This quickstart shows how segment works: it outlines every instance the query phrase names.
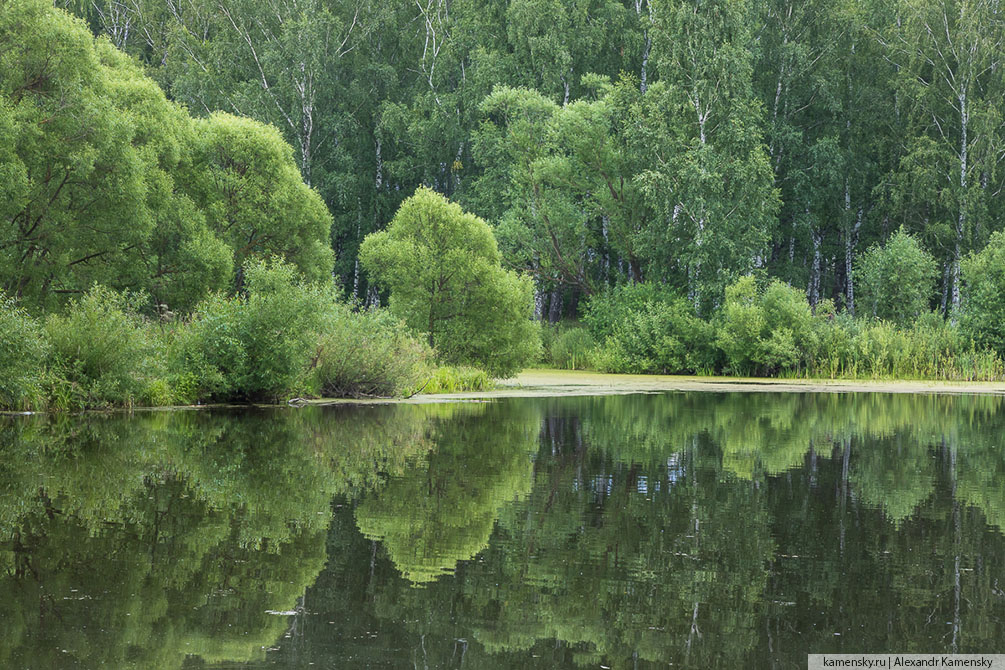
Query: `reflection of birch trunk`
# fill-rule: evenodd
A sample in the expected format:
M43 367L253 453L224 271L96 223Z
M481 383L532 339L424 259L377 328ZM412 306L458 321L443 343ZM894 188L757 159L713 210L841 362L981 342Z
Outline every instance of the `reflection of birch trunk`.
M841 556L843 557L845 546L845 518L846 514L849 484L851 441L849 438L844 441L842 459L842 469L840 489L839 528L839 547Z
M700 527L698 495L697 469L695 465L697 445L697 437L691 440L690 451L690 465L692 502L691 506L693 542L692 555L692 561L697 562L699 558L699 535ZM696 575L692 572L692 587L693 605L691 622L686 644L686 657L689 657L694 639L702 637L698 624L699 602L696 591Z
M953 514L954 536L953 544L954 548L954 609L952 630L951 653L958 653L958 645L961 629L960 607L961 603L961 517L960 506L957 491L957 448L955 444L950 449L951 474L952 482Z

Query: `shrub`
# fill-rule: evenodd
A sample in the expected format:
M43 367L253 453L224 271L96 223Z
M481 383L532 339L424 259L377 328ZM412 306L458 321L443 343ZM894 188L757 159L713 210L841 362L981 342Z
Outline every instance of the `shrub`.
M762 338L762 346L759 355L759 362L764 368L774 370L793 370L813 359L816 355L819 344L813 315L803 291L792 287L776 279L768 285L761 298L768 333Z
M79 299L71 302L65 315L50 315L44 326L51 348L50 380L53 405L62 409L80 409L97 406L132 405L149 377L148 359L152 353L142 322L136 310L139 298L96 285Z
M334 397L357 396L406 396L415 392L429 375L430 350L422 343L409 335L400 321L384 310L354 311L349 304L339 303L332 305L324 317L313 362L313 377L316 391L325 396Z
M763 292L759 291L754 278L747 275L726 289L725 304L718 318L716 341L725 356L728 369L736 374L793 372L811 363L819 348L819 338L813 315L803 293L777 280L772 281Z
M611 372L674 374L711 370L715 360L712 327L696 315L691 304L679 297L668 301L650 300L641 304L624 316L605 343L602 367Z
M615 287L609 287L591 296L583 306L582 321L597 342L602 342L614 334L615 330L631 315L645 310L649 304L671 302L678 297L673 292L654 282L630 283Z
M44 365L48 344L40 324L13 300L0 293L0 410L28 410L41 408L43 398L42 386L44 377Z
M1005 232L1000 231L992 234L987 246L979 253L973 254L962 263L963 297L960 324L965 335L979 346L992 349L1000 354L1005 354Z
M575 370L580 369L585 369L591 366L594 355L595 342L589 332L585 328L575 327L567 330L556 337L551 345L551 362L555 367Z
M883 246L875 245L860 257L858 264L859 311L864 315L890 321L900 325L908 324L928 311L928 302L934 292L937 269L936 260L923 249L914 237L910 235L901 227Z
M246 295L227 298L217 296L203 302L197 309L190 323L179 333L174 364L179 385L196 392L185 399L242 400L277 399L284 395L301 390L305 385L309 364L316 350L318 329L324 313L335 300L332 294L317 285L305 284L292 266L277 260L271 262L251 261L244 268Z
M757 363L761 336L766 328L766 316L758 298L758 292L754 278L749 276L741 279L726 288L724 306L719 315L716 340L718 346L724 353L729 370L736 374L750 374Z

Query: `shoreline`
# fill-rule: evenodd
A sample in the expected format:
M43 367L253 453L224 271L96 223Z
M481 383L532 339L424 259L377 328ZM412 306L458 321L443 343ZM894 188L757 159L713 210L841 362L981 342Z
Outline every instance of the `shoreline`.
M425 404L455 402L482 402L505 398L518 398L644 394L668 392L698 392L721 393L739 392L810 393L896 393L938 395L1005 395L1005 382L898 380L788 379L747 377L613 374L555 369L527 369L513 378L497 381L497 388L492 390L436 394L420 394L407 398L329 398L307 399L299 403L238 403L97 409L67 414L97 414L216 409L265 408L315 406L399 404ZM0 411L0 416L28 416L54 414L46 411L32 412Z
M952 395L978 394L1005 395L1005 382L973 382L906 380L787 379L747 377L647 375L613 374L552 369L528 369L511 379L499 381L497 388L491 391L418 396L393 402L433 402L453 400L486 400L494 398L617 395L636 393L684 392L711 392L715 393L744 392L825 393L896 393Z

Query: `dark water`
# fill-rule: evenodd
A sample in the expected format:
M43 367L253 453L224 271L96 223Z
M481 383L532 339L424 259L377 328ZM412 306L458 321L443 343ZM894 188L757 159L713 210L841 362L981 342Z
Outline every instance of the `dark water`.
M0 668L647 668L651 667L804 668L808 652L1005 652L1005 405L1002 398L855 394L668 394L434 405L156 413L125 417L0 418Z

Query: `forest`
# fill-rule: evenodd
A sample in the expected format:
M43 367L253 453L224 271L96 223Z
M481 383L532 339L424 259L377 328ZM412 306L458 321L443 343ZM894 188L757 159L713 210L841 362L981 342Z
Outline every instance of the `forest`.
M1000 164L1005 153L1005 24L997 0L652 0L414 0L55 0L1 0L0 47L0 326L0 404L10 407L176 402L323 393L410 393L439 365L455 366L451 375L504 377L535 363L618 372L1001 379L1005 374L1005 241ZM72 320L107 323L112 311L147 344L143 380L100 381L109 366L80 360ZM412 351L409 374L382 385L333 379L352 327L358 342L380 341L384 351ZM290 337L263 353L256 299L291 305L290 296L314 303L315 323L286 324ZM275 375L255 370L263 360L275 362ZM370 376L370 362L356 362L353 370ZM433 220L448 222L429 236Z

